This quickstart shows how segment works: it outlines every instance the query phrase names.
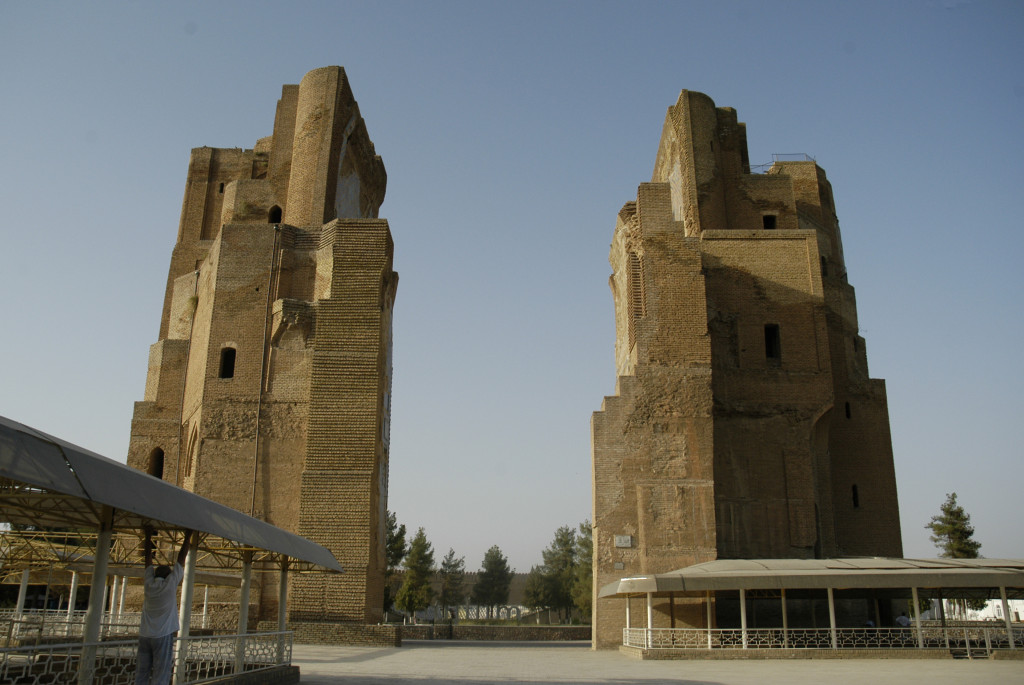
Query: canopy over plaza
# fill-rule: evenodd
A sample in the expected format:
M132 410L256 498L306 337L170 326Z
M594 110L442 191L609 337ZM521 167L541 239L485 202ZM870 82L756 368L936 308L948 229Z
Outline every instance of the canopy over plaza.
M659 650L735 648L849 648L966 650L967 657L978 650L1018 649L1024 637L1024 627L1013 625L1007 600L1024 598L1024 560L992 559L911 559L877 558L716 560L666 573L623 578L600 589L599 598L623 598L626 617L623 646L646 651ZM951 624L943 614L940 620L921 620L921 599L997 599L1001 601L1003 624L961 621ZM691 609L702 604L703 627L676 628L677 599ZM631 618L631 606L638 597L647 615L643 618ZM895 617L899 607L907 607L913 617Z
M148 527L159 531L156 543L158 563L172 563L185 529L199 532L199 545L188 555L182 589L179 641L188 637L195 579L208 584L240 586L238 633L246 633L252 570L280 572L278 628L284 632L287 612L287 581L289 572L343 572L333 554L318 544L89 451L0 416L0 522L7 525L0 532L0 580L20 583L18 607L11 620L14 627L21 618L28 581L52 578L55 573L71 577L71 598L76 595L79 573L84 572L103 582L92 582L82 635L79 682L91 682L106 597L108 575L116 579L109 594L111 610L115 605L118 578L122 578L121 597L128 577L142 577L142 531ZM67 614L69 621L75 604L71 600ZM178 676L184 669L176 668L176 682L184 682ZM178 666L184 658L184 650L179 649ZM14 628L6 632L9 641Z

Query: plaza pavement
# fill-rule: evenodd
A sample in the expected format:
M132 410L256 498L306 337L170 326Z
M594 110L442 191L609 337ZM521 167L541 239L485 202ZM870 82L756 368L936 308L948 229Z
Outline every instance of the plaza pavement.
M588 643L570 642L544 643L405 641L402 648L351 647L295 644L292 663L300 667L302 685L422 685L494 683L528 683L534 685L569 683L625 685L668 683L687 685L781 685L822 683L826 685L906 685L916 683L931 685L976 685L1024 683L1024 661L859 659L825 660L638 661L613 650L593 652Z

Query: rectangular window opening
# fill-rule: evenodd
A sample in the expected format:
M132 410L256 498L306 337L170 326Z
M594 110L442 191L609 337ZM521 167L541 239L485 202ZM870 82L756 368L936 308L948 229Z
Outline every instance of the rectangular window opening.
M235 369L236 350L230 347L226 347L221 349L221 354L219 372L219 378L226 379L233 378Z
M781 364L781 347L780 328L778 324L766 324L764 328L765 344L765 352L767 361L771 365L777 366Z
M763 227L764 230L772 230L776 229L777 218L776 215L768 214L762 215Z

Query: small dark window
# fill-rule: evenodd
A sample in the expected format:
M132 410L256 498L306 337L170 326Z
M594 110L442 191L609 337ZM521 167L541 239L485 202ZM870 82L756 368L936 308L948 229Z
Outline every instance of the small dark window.
M276 224L281 223L282 217L282 211L280 207L275 205L269 210L268 219L268 223Z
M223 193L224 191L224 183L220 183L219 186L219 193Z
M852 502L854 508L859 508L860 506L858 487L855 483L852 487Z
M776 229L777 216L769 214L762 215L763 227L764 230L772 230Z
M847 419L851 419L851 406L849 402L845 402L845 415Z
M160 448L156 448L150 453L147 471L149 475L162 479L164 466L164 451Z
M779 365L781 361L781 350L780 329L778 324L766 324L764 328L766 358L770 364Z
M821 256L820 260L821 262L821 273L823 277L828 277L828 265L826 256Z
M229 347L224 347L221 351L219 378L232 378L234 374L235 361L236 357L236 349Z

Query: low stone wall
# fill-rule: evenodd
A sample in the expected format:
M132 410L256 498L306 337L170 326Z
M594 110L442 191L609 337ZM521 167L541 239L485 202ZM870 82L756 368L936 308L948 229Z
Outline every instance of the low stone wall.
M401 625L402 638L409 640L454 640L477 641L582 641L591 639L591 626L496 626L461 624L436 624L434 625Z
M297 685L300 681L300 672L299 667L289 665L234 675L226 676L206 682L218 685Z
M323 644L386 647L400 647L402 638L401 626L389 625L368 625L349 623L323 622L297 622L288 624L287 629L294 631L294 642L301 644ZM258 629L262 631L277 630L277 624L273 622L261 622Z
M625 646L619 646L620 653L641 660L770 660L778 659L789 660L807 659L811 660L834 659L953 659L952 654L948 650L932 649L875 649L871 648L857 649L785 649L781 648L765 649L752 648L744 649L655 649L649 650Z

